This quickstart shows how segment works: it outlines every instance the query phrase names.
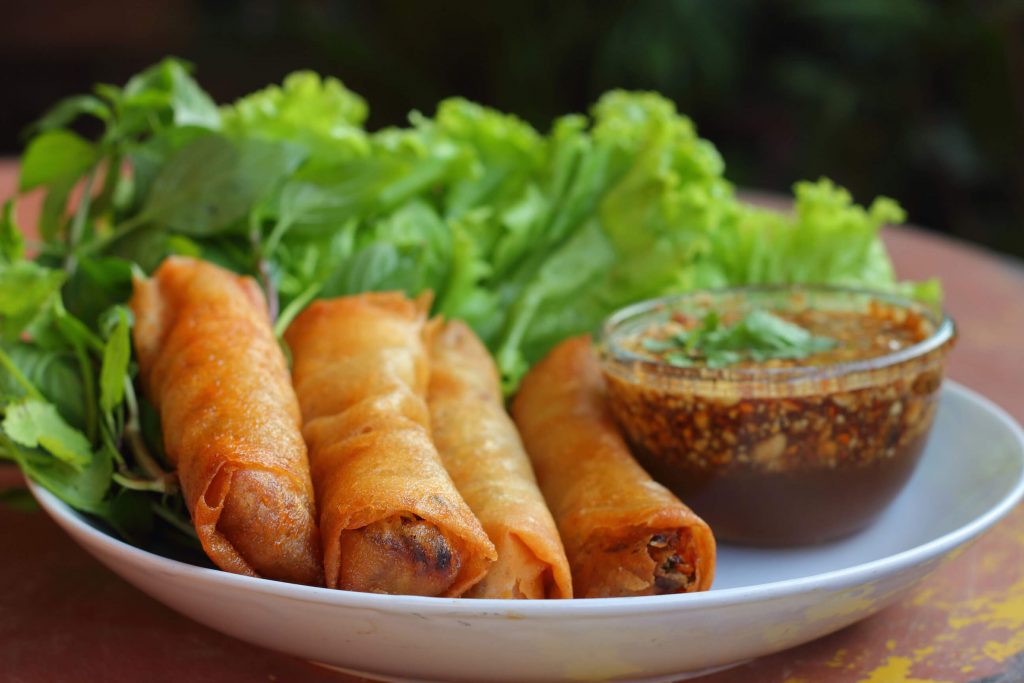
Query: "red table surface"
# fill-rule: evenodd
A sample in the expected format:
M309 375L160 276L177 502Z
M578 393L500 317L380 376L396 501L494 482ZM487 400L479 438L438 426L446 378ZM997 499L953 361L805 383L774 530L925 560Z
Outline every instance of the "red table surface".
M136 681L140 680L239 681L357 681L290 657L252 646L198 625L139 592L87 555L41 512L22 512L0 505L0 681ZM895 605L866 620L817 641L699 679L703 683L911 682L970 681L1007 683L1024 681L1024 508L1019 507L977 542L955 555ZM885 237L901 278L940 277L945 285L947 310L959 325L959 343L949 362L949 376L995 400L1019 421L1024 420L1024 360L1024 264L916 229L890 229ZM0 199L14 194L17 168L9 161L0 163ZM25 226L38 210L38 198L31 198L19 211ZM20 476L11 468L0 468L0 490L18 481Z

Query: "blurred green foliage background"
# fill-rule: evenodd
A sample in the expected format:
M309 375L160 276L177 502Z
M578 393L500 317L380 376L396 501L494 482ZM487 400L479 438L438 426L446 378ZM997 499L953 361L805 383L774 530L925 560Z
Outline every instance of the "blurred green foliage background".
M20 152L19 132L54 100L99 81L118 82L168 53L193 61L200 82L222 102L260 87L294 69L309 68L338 77L370 101L370 127L403 123L410 108L431 112L439 98L458 94L517 114L544 130L559 113L584 110L605 90L616 87L657 90L675 100L725 155L729 177L742 187L784 191L797 179L830 176L864 202L881 193L896 198L907 208L911 221L1024 256L1024 2L958 0L633 0L486 3L460 0L442 2L310 0L149 0L35 0L4 8L6 38L0 42L0 72L8 99L0 111L0 153Z

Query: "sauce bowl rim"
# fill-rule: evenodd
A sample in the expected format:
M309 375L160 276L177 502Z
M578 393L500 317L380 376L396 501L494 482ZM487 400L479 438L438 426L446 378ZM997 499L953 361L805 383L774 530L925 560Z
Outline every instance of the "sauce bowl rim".
M622 307L602 321L598 352L603 364L616 363L625 364L668 378L701 381L784 383L796 380L830 379L858 373L871 373L922 358L947 347L956 337L956 324L943 309L900 294L867 288L812 283L808 284L771 284L702 289L644 300ZM624 322L661 311L680 301L703 297L715 297L750 294L798 294L802 292L870 297L914 312L927 318L935 330L926 338L911 345L883 355L834 363L777 367L731 367L711 368L704 366L681 367L625 349L615 342L614 334Z

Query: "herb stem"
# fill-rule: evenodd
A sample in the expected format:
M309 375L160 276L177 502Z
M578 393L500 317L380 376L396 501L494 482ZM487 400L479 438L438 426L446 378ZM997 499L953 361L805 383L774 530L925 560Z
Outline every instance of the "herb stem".
M79 255L91 255L101 250L109 244L126 236L146 223L149 218L145 213L139 213L114 227L110 232L105 234L90 242L81 245L77 251Z
M92 196L92 190L97 170L95 166L86 177L81 196L71 224L68 242L68 251L64 266L69 278L73 274L77 264L76 248L82 237L86 219L89 213Z
M274 325L274 333L276 337L280 338L292 321L298 314L319 292L323 285L321 282L314 282L289 303L281 312Z
M131 490L164 493L172 493L175 491L169 487L168 481L157 479L139 479L125 474L121 472L115 472L111 475L113 480L123 487Z
M282 220L278 220L263 245L263 253L269 256L275 252L283 236L290 226L289 222Z
M92 367L88 357L81 345L77 343L73 343L75 355L80 367L83 387L83 397L85 409L86 434L90 443L95 443L97 427L97 418L95 386L95 380Z
M250 231L249 235L255 261L255 267L260 285L264 292L270 319L272 323L277 319L279 311L279 299L272 281L268 260L264 256L264 251L260 236L258 220L254 214L250 214Z
M269 267L269 262L261 257L257 264L257 269L259 280L266 296L268 312L272 323L277 320L279 311L279 300L276 289L273 285Z
M197 538L195 528L189 523L162 505L154 501L151 506L152 511L158 516L189 537L195 539Z
M115 196L122 177L122 152L115 146L107 160L106 172L103 186L95 203L97 207L101 211L112 205Z
M151 454L142 435L139 419L139 409L133 385L129 377L125 377L125 402L128 409L128 413L124 428L124 433L138 463L145 473L151 477L161 488L148 490L159 490L166 493L173 493L177 491L177 479L175 474L164 471L160 465Z

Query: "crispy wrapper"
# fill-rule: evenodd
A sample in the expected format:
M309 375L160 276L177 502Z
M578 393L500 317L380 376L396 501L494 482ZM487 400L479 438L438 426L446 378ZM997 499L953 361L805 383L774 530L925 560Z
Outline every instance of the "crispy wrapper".
M428 399L433 437L444 463L456 486L496 547L498 558L484 579L467 593L466 597L493 598L572 598L572 586L568 563L555 523L540 491L515 426L505 410L497 369L489 353L470 328L457 320L447 323L434 337L431 349L431 369Z
M133 333L144 391L160 413L166 455L174 465L199 538L208 556L222 569L236 573L316 585L323 585L319 540L306 448L301 435L298 404L290 383L286 362L272 331L263 296L255 282L203 261L173 256L163 262L151 279L136 279L131 304L136 320Z
M495 549L447 474L430 434L426 394L429 378L429 361L424 340L427 300L412 301L398 293L372 293L314 303L296 318L285 335L293 355L293 379L305 422L303 432L309 447L313 480L319 507L327 586L352 590L423 595L459 596L481 579L496 556Z
M537 475L538 482L557 523L571 567L576 597L611 597L689 592L710 589L715 565L715 541L708 526L668 490L651 479L631 455L606 404L604 381L588 335L563 341L526 375L514 400L512 412Z

